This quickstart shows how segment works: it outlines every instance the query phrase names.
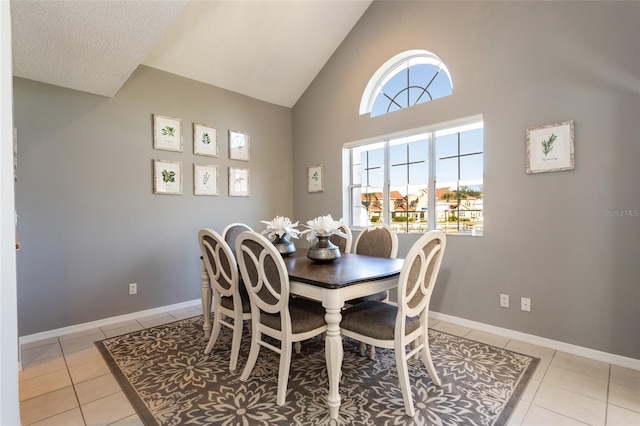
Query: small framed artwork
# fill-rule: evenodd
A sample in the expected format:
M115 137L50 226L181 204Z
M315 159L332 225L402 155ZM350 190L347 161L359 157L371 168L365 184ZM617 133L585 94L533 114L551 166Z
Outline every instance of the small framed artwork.
M218 196L218 167L213 165L194 164L194 195L209 195Z
M308 167L308 192L324 192L323 174L323 165L313 165Z
M182 163L178 162L155 159L153 160L154 178L154 194L182 194Z
M181 119L154 114L153 118L154 126L154 149L183 152L182 121Z
M211 126L198 123L193 123L193 132L194 154L213 157L218 157L217 129Z
M250 194L250 173L249 169L245 168L241 168L229 167L229 196L241 196L248 197Z
M528 128L526 132L526 174L574 170L574 120L547 125Z
M236 160L249 161L250 157L250 145L249 134L237 131L229 130L229 159Z

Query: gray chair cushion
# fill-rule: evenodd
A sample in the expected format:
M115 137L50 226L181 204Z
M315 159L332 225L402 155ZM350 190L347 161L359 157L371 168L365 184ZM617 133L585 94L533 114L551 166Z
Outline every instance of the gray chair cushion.
M297 334L313 330L327 324L324 318L326 312L324 308L320 303L301 298L291 298L289 304L289 308L292 324L292 333ZM269 314L261 311L261 323L269 327L277 330L281 329L280 314Z
M356 305L343 311L342 314L343 318L340 324L341 328L363 335L377 339L384 340L394 340L396 318L397 318L398 307L384 302L374 301L368 301ZM406 327L406 335L419 328L419 316L412 318L407 318Z

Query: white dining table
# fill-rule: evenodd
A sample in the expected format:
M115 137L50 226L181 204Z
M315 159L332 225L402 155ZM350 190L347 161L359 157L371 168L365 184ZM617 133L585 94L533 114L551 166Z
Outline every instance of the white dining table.
M342 317L341 313L346 301L397 287L398 279L404 260L374 257L354 254L344 254L332 263L316 263L306 257L306 250L299 250L284 259L289 275L291 293L321 302L326 310L327 329L325 343L325 353L329 385L327 401L331 418L338 418L341 401L339 389L343 357L344 356L340 324Z
M294 254L283 258L289 275L291 293L321 302L326 310L325 318L327 325L325 344L325 353L329 385L327 401L331 418L338 418L341 401L339 390L339 384L344 353L340 325L342 317L341 313L346 301L365 296L374 294L397 287L398 278L405 260L373 257L355 254L342 254L340 258L330 263L318 263L306 258L307 249L298 249ZM201 274L202 282L201 296L203 312L211 312L212 292L208 274L203 265ZM204 315L203 331L207 339L210 335L212 327L210 316Z

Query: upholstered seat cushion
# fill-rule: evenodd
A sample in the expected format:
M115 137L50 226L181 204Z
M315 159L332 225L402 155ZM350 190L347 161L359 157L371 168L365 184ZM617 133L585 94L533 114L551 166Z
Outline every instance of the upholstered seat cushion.
M367 301L353 306L343 311L342 314L343 318L340 324L341 328L352 331L359 334L382 340L394 340L395 329L398 307L384 302L374 301ZM406 327L406 335L419 328L419 317L407 318Z
M240 282L240 294L242 302L242 313L250 313L251 311L249 296L241 279ZM221 297L221 306L227 309L232 310L234 309L233 305L233 301L232 297Z
M327 324L324 317L326 312L324 308L320 303L301 298L290 298L289 308L292 325L292 333L297 334L313 330ZM269 314L261 311L261 323L269 327L277 330L281 329L280 314Z

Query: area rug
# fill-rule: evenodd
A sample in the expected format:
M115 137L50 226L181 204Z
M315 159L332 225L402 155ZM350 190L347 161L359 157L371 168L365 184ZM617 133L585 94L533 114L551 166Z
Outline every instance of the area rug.
M429 331L431 350L435 366L442 380L442 387L436 387L419 360L411 360L409 368L416 414L413 418L406 416L396 371L393 351L377 348L374 361L359 355L359 343L345 338L340 393L342 400L338 419L330 419L326 401L328 386L323 341L319 338L303 341L301 354L293 354L285 406L276 406L278 359L276 354L263 348L251 375L245 383L239 380L249 351L250 337L245 327L237 371L228 372L232 332L223 327L216 345L209 355L203 354L206 343L202 330L202 315L96 342L98 348L143 422L147 425L462 425L505 425L538 363L538 359L433 330Z

